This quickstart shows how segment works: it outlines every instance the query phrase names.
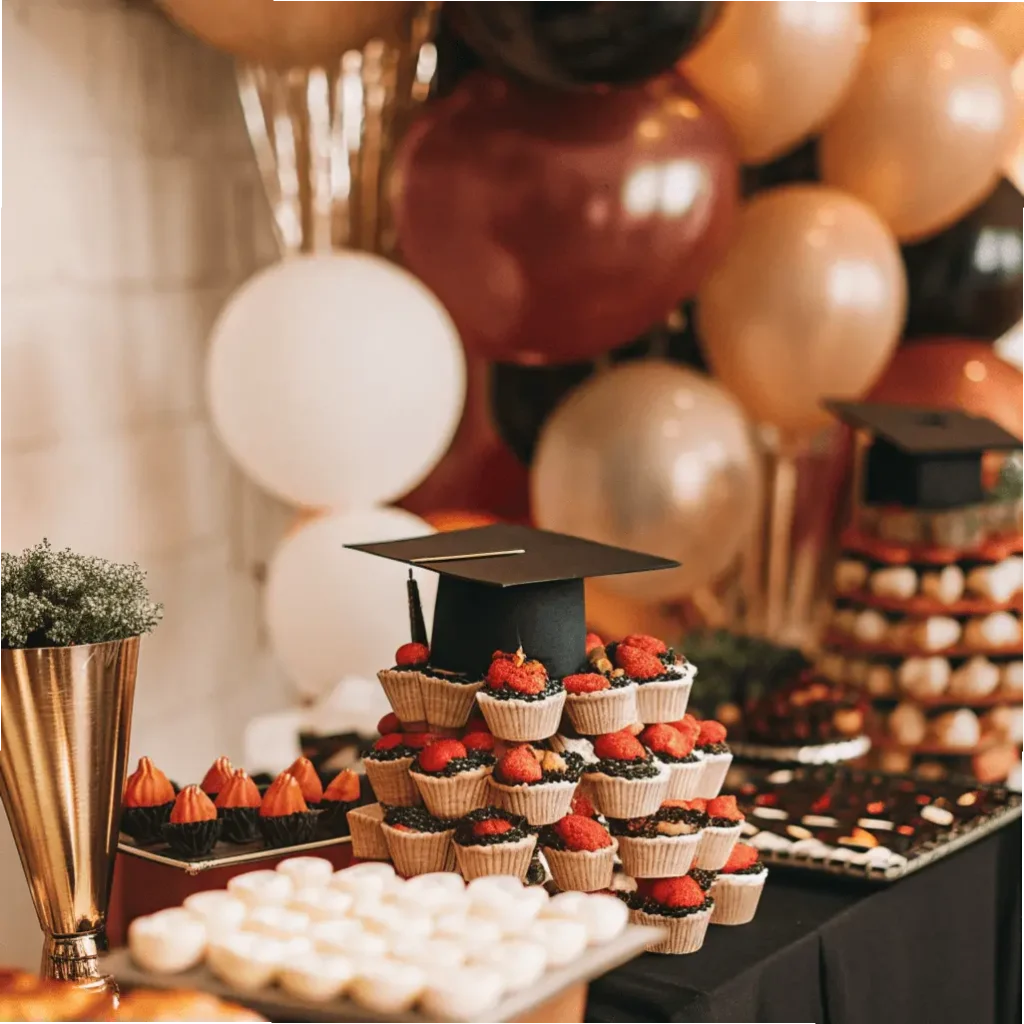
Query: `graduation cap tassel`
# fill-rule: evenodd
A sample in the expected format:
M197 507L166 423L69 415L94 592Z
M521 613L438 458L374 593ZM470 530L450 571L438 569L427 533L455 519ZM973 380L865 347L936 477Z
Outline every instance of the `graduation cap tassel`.
M427 633L418 586L413 574L410 568L407 584L411 640L429 647Z

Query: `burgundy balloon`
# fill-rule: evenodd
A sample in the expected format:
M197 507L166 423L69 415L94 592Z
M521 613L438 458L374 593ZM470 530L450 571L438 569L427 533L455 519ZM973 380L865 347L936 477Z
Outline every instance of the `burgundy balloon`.
M738 162L725 122L675 73L637 87L600 94L547 93L481 73L469 76L447 97L429 104L399 146L391 184L399 246L406 265L434 291L452 314L468 350L502 362L559 363L594 357L641 334L696 289L728 241L738 198Z

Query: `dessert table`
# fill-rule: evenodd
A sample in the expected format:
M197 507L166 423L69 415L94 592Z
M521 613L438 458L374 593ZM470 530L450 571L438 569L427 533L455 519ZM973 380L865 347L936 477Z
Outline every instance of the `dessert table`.
M713 927L701 952L685 957L660 957L649 953L591 983L586 1020L596 1022L656 1021L809 1021L832 1024L902 1024L906 1022L1004 1024L1021 1021L1021 825L1019 820L991 836L891 886L877 887L773 869L753 924L740 928Z

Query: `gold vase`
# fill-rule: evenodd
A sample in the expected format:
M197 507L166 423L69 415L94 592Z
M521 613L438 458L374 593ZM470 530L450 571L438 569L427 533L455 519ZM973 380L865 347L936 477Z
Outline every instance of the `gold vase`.
M116 851L140 639L136 638L82 646L0 650L0 791L40 923L45 935L41 970L45 976L77 981L100 977L97 954L105 948L104 928Z

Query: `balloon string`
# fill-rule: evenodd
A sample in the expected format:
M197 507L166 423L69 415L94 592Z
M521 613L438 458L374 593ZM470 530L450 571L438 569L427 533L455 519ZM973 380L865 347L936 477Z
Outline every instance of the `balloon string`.
M783 447L776 452L772 484L768 557L767 603L765 628L767 637L772 640L778 637L783 623L786 597L786 589L792 551L791 538L795 509L797 474L796 462L792 449Z

